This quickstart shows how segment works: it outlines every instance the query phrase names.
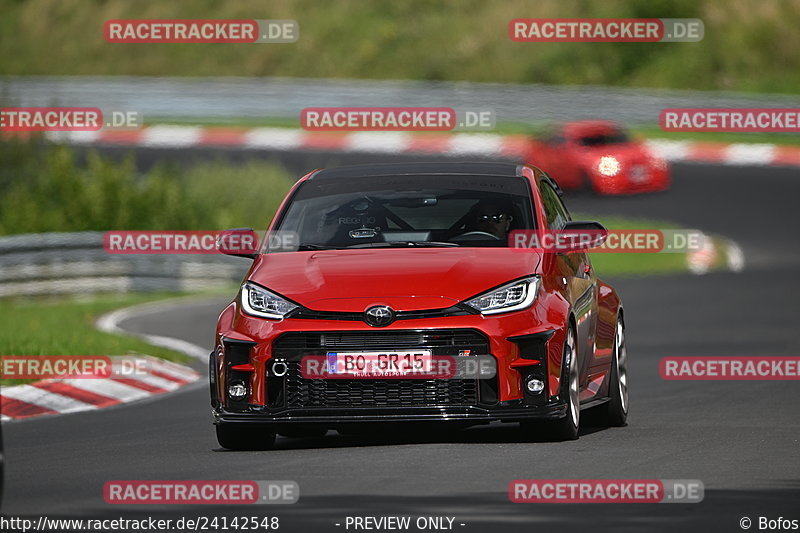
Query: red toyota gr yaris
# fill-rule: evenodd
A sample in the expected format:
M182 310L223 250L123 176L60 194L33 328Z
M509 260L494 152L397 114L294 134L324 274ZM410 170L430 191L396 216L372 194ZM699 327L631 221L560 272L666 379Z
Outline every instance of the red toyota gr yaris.
M279 209L258 253L227 252L255 259L235 300L220 315L210 362L211 401L219 444L228 449L267 449L279 434L288 436L321 435L331 428L343 433L363 431L385 423L431 423L467 426L492 422L519 422L527 438L577 439L581 411L593 407L608 425L624 425L628 409L625 338L621 301L613 288L597 278L586 251L578 248L558 252L535 248L514 248L508 232L524 230L531 236L553 230L604 230L598 222L572 222L555 181L537 167L498 163L420 163L359 166L313 171L297 182Z
M560 185L566 189L578 189L585 187L598 194L608 195L629 194L662 191L669 188L671 171L668 162L654 154L645 144L632 140L622 127L611 121L589 120L568 123L552 131L544 140L532 142L525 160L534 161L548 172L558 177Z

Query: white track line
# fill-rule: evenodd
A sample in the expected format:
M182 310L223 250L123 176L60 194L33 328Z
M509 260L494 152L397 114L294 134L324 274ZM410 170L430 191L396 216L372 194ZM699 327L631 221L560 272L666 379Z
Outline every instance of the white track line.
M408 133L402 132L356 132L346 136L345 151L353 151L377 153L401 153L407 150L410 145L411 137Z
M680 161L685 160L688 156L692 144L688 141L677 141L653 139L645 142L645 145L657 156L670 161Z
M100 330L108 333L128 335L140 338L153 345L177 351L203 361L207 360L210 350L180 339L163 336L129 332L119 327L119 323L127 319L169 309L179 305L174 301L158 302L129 307L112 312L102 316L96 321L96 327Z
M288 150L302 147L303 135L303 131L299 130L275 128L255 128L248 131L244 137L244 146L251 148L274 149L281 149Z
M180 126L164 125L162 126L152 126L145 129L141 138L141 143L143 146L164 147L184 147L193 146L198 144L204 130L200 127L192 126Z
M55 142L64 142L76 144L93 144L100 140L101 135L101 131L49 131L45 133L45 137L49 140Z
M465 134L455 134L450 137L446 153L450 155L473 155L494 156L500 154L503 146L503 137L499 135L489 134Z
M776 151L776 146L772 144L743 144L731 144L725 150L726 154L724 163L728 165L754 165L758 166L771 164L774 160Z

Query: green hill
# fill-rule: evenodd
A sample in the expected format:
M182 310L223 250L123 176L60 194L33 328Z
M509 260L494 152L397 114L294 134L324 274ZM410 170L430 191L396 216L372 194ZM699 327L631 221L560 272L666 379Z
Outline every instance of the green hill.
M0 5L0 75L280 76L439 80L610 85L796 93L800 85L800 2L789 0L608 0L601 2L582 0L409 0L399 1L357 0L241 0L226 2L210 0L172 1L130 0L1 0ZM291 44L108 44L102 38L102 22L116 18L223 18L294 19L300 23L300 40ZM617 17L699 18L705 22L705 40L695 43L516 43L507 36L508 21L514 18L542 18Z

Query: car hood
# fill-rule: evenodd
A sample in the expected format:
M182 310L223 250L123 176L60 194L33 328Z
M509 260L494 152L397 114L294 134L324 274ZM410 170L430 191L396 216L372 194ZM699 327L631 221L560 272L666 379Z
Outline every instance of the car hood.
M248 279L313 310L330 311L361 312L373 305L388 305L398 311L445 308L506 282L538 272L542 256L538 251L503 248L436 248L404 249L368 249L273 253L261 255L256 259Z

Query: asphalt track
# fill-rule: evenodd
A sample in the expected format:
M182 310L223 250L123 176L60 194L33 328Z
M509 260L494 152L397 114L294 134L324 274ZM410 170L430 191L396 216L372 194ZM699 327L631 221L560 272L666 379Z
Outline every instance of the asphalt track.
M255 515L279 516L284 531L344 531L345 516L455 516L456 531L535 531L542 527L557 531L741 531L738 520L747 515L758 529L758 517L800 519L800 384L789 381L710 382L664 381L658 375L658 361L665 356L797 356L800 352L798 295L800 291L797 202L800 197L800 172L796 169L675 165L675 187L663 194L625 198L568 197L571 210L664 219L734 238L745 252L747 263L744 272L609 280L620 290L626 310L631 404L630 424L623 428L583 427L579 441L560 443L522 443L513 426L483 426L452 435L429 437L343 437L331 432L322 439L278 439L276 450L265 452L229 452L218 448L212 429L205 383L150 401L107 410L13 423L4 427L7 475L3 510L6 515L77 517ZM102 488L105 481L132 479L238 479L298 481L301 499L295 505L241 508L110 506L103 502ZM511 504L506 493L510 480L529 479L700 479L706 487L704 502L691 504ZM225 300L197 302L121 323L127 330L169 335L210 347L215 319ZM324 163L324 155L313 154L306 168ZM159 155L140 153L143 162ZM337 164L349 159L339 154Z

